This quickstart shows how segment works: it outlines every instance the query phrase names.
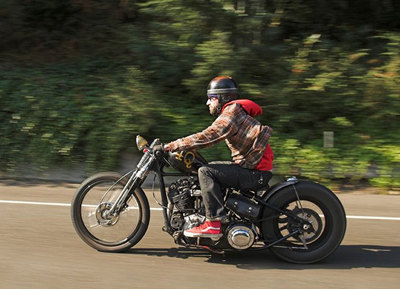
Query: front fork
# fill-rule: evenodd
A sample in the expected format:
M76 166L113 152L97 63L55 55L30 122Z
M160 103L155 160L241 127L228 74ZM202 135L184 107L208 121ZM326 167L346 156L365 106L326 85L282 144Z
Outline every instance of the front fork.
M146 178L150 171L150 169L154 162L155 158L150 152L146 152L139 163L135 171L134 170L129 179L121 191L117 199L112 206L109 211L109 215L113 216L117 216L121 212L130 196L131 192L141 185ZM120 181L124 176L114 184L114 185Z

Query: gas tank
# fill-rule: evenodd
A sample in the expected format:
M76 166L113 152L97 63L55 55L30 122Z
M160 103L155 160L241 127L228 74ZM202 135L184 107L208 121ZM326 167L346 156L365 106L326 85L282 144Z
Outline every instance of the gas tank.
M171 166L176 169L184 173L192 173L197 172L198 168L205 164L207 164L207 162L197 151L193 150L183 150L185 151L172 152L174 153L170 152L168 154L168 161Z

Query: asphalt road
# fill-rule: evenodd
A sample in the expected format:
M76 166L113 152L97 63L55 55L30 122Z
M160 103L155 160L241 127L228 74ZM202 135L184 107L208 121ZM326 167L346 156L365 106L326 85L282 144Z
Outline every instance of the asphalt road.
M0 288L52 288L95 289L110 288L270 288L276 289L305 288L366 288L400 289L400 195L348 194L338 194L345 208L348 218L348 226L346 235L342 244L335 253L321 263L310 265L296 265L287 263L276 258L269 252L237 252L219 256L212 255L207 251L199 249L187 249L177 246L167 234L161 231L162 221L162 212L155 210L151 211L151 222L147 233L140 243L127 253L101 253L87 246L76 234L71 223L69 204L77 185L29 184L4 180L0 185ZM151 206L156 207L150 195Z

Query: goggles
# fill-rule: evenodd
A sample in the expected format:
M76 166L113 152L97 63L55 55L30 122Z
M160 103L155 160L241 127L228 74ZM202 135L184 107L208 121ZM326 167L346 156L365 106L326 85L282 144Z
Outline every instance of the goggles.
M207 96L209 100L212 99L217 99L218 98L218 94L212 94L208 93Z

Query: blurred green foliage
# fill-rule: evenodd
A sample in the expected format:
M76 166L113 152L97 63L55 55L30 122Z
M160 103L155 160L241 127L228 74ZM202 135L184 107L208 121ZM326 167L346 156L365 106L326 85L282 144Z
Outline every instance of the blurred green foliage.
M322 181L336 180L353 183L368 179L372 185L400 188L400 7L395 1L377 0L278 0L267 1L255 0L160 0L148 1L112 0L108 1L92 0L3 0L0 4L0 162L3 171L17 171L20 164L33 163L40 170L52 165L69 166L84 163L88 172L118 168L121 152L136 153L134 138L139 133L149 138L159 137L165 142L202 130L213 121L205 104L205 90L210 79L217 75L231 75L239 82L243 98L251 98L265 109L260 121L275 128L271 143L275 153L275 174L298 175ZM208 159L229 159L229 151L222 144L204 151ZM323 148L323 131L334 131L334 148Z

